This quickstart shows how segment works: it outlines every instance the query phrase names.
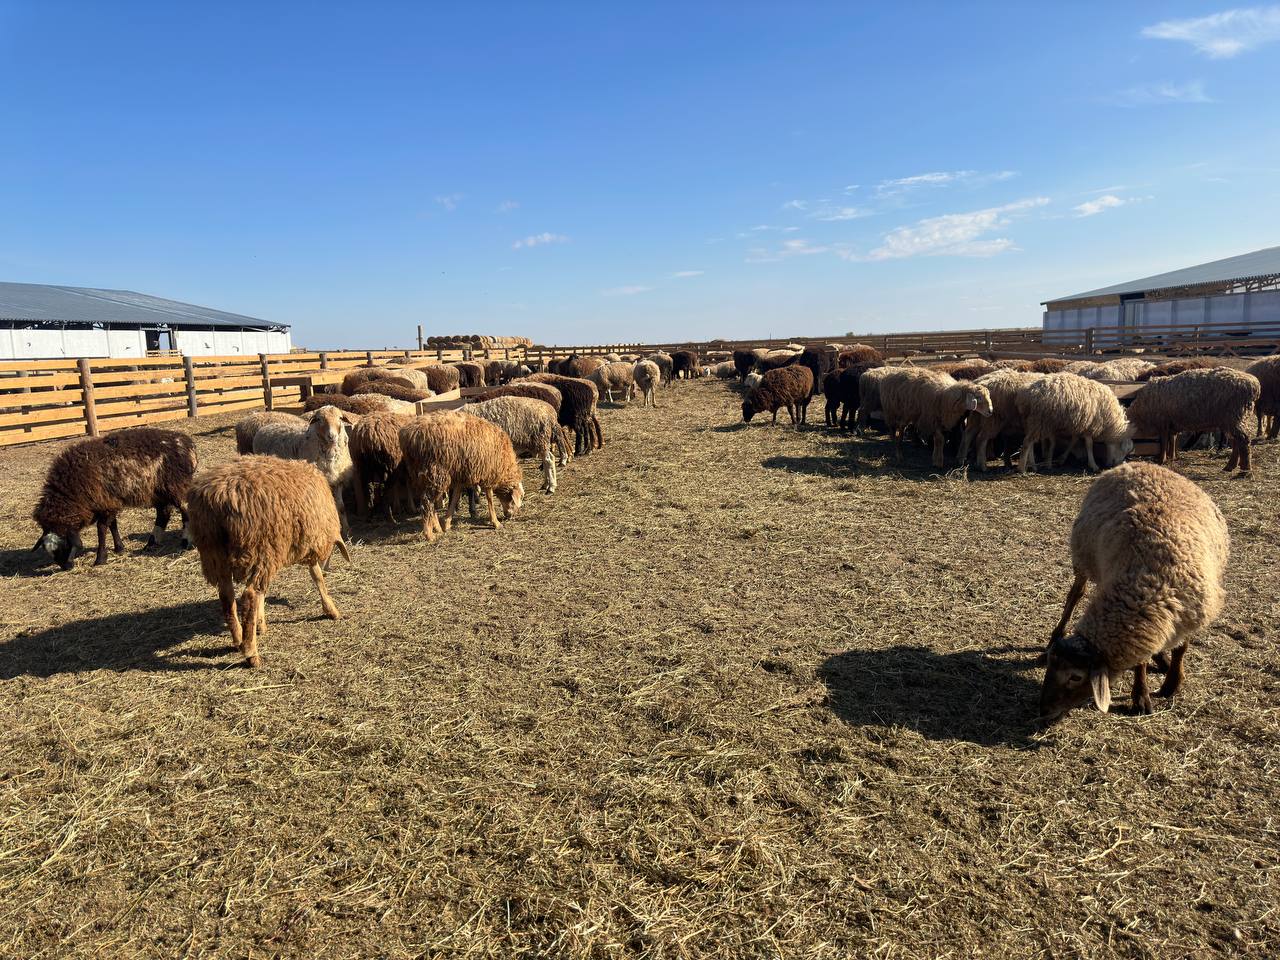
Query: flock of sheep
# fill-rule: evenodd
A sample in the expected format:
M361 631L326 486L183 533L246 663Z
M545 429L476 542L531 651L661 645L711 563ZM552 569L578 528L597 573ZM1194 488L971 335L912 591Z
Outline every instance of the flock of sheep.
M732 360L706 367L692 350L641 357L571 357L550 361L542 371L506 361L355 368L337 391L308 398L302 416L265 411L244 417L234 428L238 457L198 473L194 443L185 433L140 426L70 445L52 462L33 516L42 531L37 544L68 570L84 547L80 531L97 524L97 564L106 562L108 532L117 553L123 550L116 517L123 507L154 507L153 545L179 510L183 543L198 548L203 575L218 591L225 623L250 666L261 666L256 638L266 630L264 598L278 570L294 564L308 567L328 617L341 616L325 585L324 571L335 548L347 556L347 492L361 516L419 510L428 542L449 530L463 494L474 517L482 496L494 529L521 508L525 492L518 456L540 463L545 493L555 492L558 468L605 445L597 408L600 397L655 404L660 383L710 374L744 380L743 419L787 409L797 427L806 422L809 402L822 391L828 425L864 431L878 414L898 450L908 430L932 447L934 466L943 468L949 441L983 470L996 445L1009 466L1016 450L1022 471L1077 447L1094 470L1094 443L1103 444L1108 471L1093 485L1072 528L1071 551L1075 579L1045 655L1040 717L1049 723L1090 698L1105 712L1113 680L1132 669L1134 709L1150 713L1149 663L1167 671L1157 696L1173 696L1181 686L1188 639L1218 616L1229 541L1223 515L1198 486L1159 464L1121 462L1133 449L1135 436L1159 438L1162 463L1174 459L1180 434L1217 433L1232 445L1227 469L1249 470L1249 417L1273 439L1280 423L1280 356L1264 358L1242 372L1202 359L1155 364L1132 358L1101 363L1044 358L1033 362L967 360L939 366L889 365L869 346L735 352ZM461 406L418 415L416 403L461 386L486 388ZM1126 412L1105 380L1145 381ZM1072 633L1066 626L1089 581L1097 585Z
M301 415L269 411L250 414L235 424L236 458L199 473L193 439L177 431L143 427L125 429L70 445L51 464L33 515L42 532L35 546L69 570L84 548L80 531L94 523L98 536L95 565L107 562L107 533L117 553L124 550L116 519L124 508L155 508L157 518L147 546L155 545L176 509L182 517L181 542L198 549L204 577L218 590L223 616L238 648L253 667L261 666L256 637L265 631L264 601L272 580L283 566L304 565L311 571L327 617L341 615L325 587L324 571L335 548L347 556L347 493L362 517L381 512L394 522L396 510L421 510L424 536L430 542L450 529L461 496L466 493L474 517L480 497L487 501L488 520L495 529L521 508L525 493L518 456L533 457L540 465L546 494L557 490L557 467L605 445L597 407L600 395L627 401L639 390L645 401L656 406L656 389L665 377L694 374L687 356L659 353L642 359L572 357L550 361L545 372L505 361L361 367L348 372L338 392L310 396ZM416 403L464 387L485 388L456 410L450 403L418 416Z

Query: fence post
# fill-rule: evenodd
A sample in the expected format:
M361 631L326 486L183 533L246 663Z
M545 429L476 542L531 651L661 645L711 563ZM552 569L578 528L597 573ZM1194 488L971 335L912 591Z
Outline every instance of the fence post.
M183 366L188 412L188 417L193 418L197 416L197 400L193 364L193 358L187 354L183 359Z
M438 363L443 363L443 348L437 345L436 351L436 355Z
M368 365L373 365L373 352L369 349L366 353L366 360Z
M273 408L273 400L267 356L264 352L259 354L262 385L265 408L270 412Z
M407 360L411 358L412 351L407 349L403 351L403 357Z
M418 351L422 351L424 349L423 336L423 328L421 324L417 324L417 335Z
M1094 348L1094 328L1090 327L1085 330L1085 352L1092 355Z
M92 437L97 437L99 433L94 396L94 391L89 358L81 357L77 361L83 398L84 413L87 434Z
M329 362L328 352L322 352L319 353L320 370L328 370Z
M504 360L509 361L510 359L510 349L504 347Z

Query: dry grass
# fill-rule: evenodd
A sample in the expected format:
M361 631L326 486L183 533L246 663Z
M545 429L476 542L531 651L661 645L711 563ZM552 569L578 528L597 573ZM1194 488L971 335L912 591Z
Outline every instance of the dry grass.
M270 600L263 672L240 669L193 554L128 555L66 574L35 567L29 511L53 445L2 451L0 706L7 723L0 769L0 952L7 956L894 957L1269 956L1280 948L1278 740L1276 446L1261 447L1253 480L1225 479L1220 460L1196 452L1181 466L1223 505L1235 538L1226 615L1192 651L1185 696L1148 718L1078 711L1047 735L1032 728L1039 677L1031 658L1056 619L1069 579L1066 540L1087 476L932 477L922 448L902 470L885 461L885 445L738 421L736 393L702 381L662 392L659 411L605 410L608 447L569 466L556 497L535 496L501 534L468 523L430 548L412 526L359 525L353 568L336 559L328 582L347 619L325 622L305 570L283 573ZM206 464L233 452L228 419L190 423ZM151 523L140 511L123 522L134 551Z

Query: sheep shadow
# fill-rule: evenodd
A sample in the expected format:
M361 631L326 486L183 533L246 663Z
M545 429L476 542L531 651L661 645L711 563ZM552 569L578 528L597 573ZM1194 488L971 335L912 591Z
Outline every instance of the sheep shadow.
M1003 745L1033 750L1039 686L1026 675L1028 661L998 659L976 651L942 653L919 646L898 646L878 650L856 649L830 657L818 668L818 675L828 686L828 705L843 721L855 726L906 727L934 741L966 741L985 746Z
M178 671L211 668L215 664L186 661L188 655L207 660L233 653L216 598L137 612L129 611L80 620L41 630L24 631L0 646L0 681L25 676L48 677L60 674L105 669L120 671ZM220 639L208 649L184 652L181 660L165 653L197 636L215 635Z

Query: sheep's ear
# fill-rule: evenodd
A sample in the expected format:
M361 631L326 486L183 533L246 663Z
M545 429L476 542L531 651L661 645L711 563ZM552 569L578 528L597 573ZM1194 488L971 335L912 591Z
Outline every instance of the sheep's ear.
M1100 711L1105 713L1109 711L1111 700L1109 677L1109 673L1105 665L1094 668L1091 672L1090 679L1093 697L1095 704Z
M970 395L966 397L965 404L965 408L970 411L976 411L978 408L978 398L974 396Z

